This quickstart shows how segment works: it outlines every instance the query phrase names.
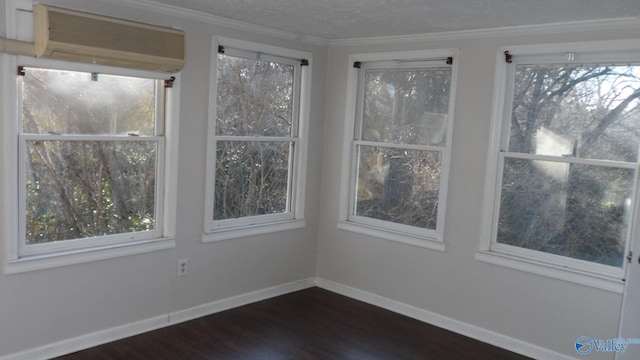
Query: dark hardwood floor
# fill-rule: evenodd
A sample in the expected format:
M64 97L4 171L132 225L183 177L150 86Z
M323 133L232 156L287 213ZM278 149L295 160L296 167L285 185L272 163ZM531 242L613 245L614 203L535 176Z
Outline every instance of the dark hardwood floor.
M62 360L93 359L121 359L132 360L141 359L166 360L183 359L187 360L212 359L355 359L362 360L385 359L456 359L524 360L528 358L380 308L318 288L310 288L135 336L57 358Z

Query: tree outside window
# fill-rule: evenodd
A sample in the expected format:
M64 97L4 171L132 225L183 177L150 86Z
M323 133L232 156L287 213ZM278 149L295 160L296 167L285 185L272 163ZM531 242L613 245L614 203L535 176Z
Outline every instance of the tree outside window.
M19 98L21 106L20 165L22 180L20 202L23 209L22 236L25 246L70 240L129 234L142 234L158 231L158 178L162 144L161 132L163 127L157 105L163 99L158 97L158 80L35 68L27 68L24 75L19 77ZM128 240L138 235L128 235Z
M508 137L504 137L507 145L501 155L502 169L496 243L616 267L622 267L633 214L634 193L637 187L638 151L640 144L640 67L636 65L586 64L557 64L516 65Z
M450 94L452 74L451 67L442 63L412 62L391 64L371 62L360 64L359 94L353 148L356 165L352 194L352 207L349 221L419 234L428 231L435 233L441 213L440 204L442 197L443 165L446 161L450 123Z
M230 220L242 218L259 217L267 221L270 215L292 218L293 167L298 139L298 89L300 61L230 49L226 48L224 53L218 54L217 65L217 100L215 126L215 172L213 206L213 221Z

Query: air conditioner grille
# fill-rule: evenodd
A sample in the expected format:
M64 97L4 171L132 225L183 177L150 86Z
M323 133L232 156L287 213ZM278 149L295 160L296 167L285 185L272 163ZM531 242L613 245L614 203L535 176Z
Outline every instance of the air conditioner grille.
M37 57L57 58L62 60L84 62L169 72L178 72L185 65L185 44L184 31L163 27L54 7L42 4L35 4L34 12L35 53Z
M125 24L119 21L111 21L53 11L49 11L49 41L54 41L60 43L69 43L77 45L145 54L145 55L171 57L175 59L184 57L183 34L170 32L164 29L160 31L150 26Z

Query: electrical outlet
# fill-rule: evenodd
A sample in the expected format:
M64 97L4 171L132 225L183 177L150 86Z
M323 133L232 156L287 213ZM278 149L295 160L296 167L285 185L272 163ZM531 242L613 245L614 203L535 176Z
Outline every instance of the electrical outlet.
M178 277L184 276L187 275L188 271L188 259L184 258L186 259L179 259L178 264Z

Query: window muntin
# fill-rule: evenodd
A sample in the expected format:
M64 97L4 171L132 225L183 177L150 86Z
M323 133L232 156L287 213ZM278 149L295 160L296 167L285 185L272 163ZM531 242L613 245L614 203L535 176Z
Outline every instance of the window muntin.
M299 128L300 60L293 59L225 47L224 53L219 53L217 60L217 85L215 135L215 163L212 220L214 229L293 219L294 169Z
M631 222L637 190L638 152L640 129L640 68L636 65L603 63L583 64L554 63L550 64L526 64L524 59L512 67L513 90L511 94L508 131L503 136L503 150L500 155L502 174L499 189L499 209L495 227L494 248L550 261L558 261L580 269L586 265L622 268L630 235Z
M162 106L164 99L159 80L28 67L23 76L18 76L19 124L19 170L20 256L32 255L114 244L161 236L162 182L162 161L164 148Z
M409 62L378 63L374 62L362 64L359 73L358 104L353 145L353 155L355 166L352 185L349 221L437 239L437 226L441 223L442 209L439 205L444 198L442 187L443 165L448 155L448 133L450 126L449 114L451 109L450 92L452 73L450 66L425 61L420 64Z

